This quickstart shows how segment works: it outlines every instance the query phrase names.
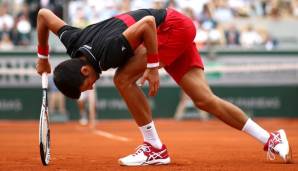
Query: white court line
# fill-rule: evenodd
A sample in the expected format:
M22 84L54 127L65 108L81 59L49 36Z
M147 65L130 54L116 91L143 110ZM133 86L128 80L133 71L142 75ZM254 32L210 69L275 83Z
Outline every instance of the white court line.
M127 142L131 140L125 137L119 136L105 131L99 130L92 130L91 132L96 135L104 137L110 139L119 141L126 142ZM75 129L80 131L85 130L87 130L82 127L76 126Z
M96 130L92 132L95 134L109 139L116 140L126 142L130 141L131 140L125 137L120 136L112 134L108 132L99 130Z

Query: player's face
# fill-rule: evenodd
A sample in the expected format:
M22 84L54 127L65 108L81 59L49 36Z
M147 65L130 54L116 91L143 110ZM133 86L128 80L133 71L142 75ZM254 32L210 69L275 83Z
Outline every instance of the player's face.
M99 74L97 74L95 70L94 70L92 66L88 65L86 65L81 68L81 72L85 77L85 79L83 83L80 87L80 91L82 92L84 91L93 89L93 85L94 85L97 79L99 79Z

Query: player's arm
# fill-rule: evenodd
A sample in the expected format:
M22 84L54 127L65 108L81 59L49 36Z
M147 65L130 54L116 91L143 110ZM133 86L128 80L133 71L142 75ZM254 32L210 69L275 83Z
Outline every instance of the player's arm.
M37 26L38 46L38 58L37 62L36 67L37 72L40 74L44 72L50 73L51 71L51 67L48 60L49 50L48 40L49 38L49 33L50 31L57 35L58 30L63 26L66 24L66 23L54 14L54 13L47 9L40 9L38 13L37 20Z
M123 34L126 38L130 44L133 49L136 49L140 44L144 44L147 50L147 68L144 73L141 79L141 84L144 84L145 80L148 80L149 84L149 95L154 97L157 93L159 86L159 76L158 72L159 64L158 50L157 35L155 20L156 19L152 16L146 16L128 28Z

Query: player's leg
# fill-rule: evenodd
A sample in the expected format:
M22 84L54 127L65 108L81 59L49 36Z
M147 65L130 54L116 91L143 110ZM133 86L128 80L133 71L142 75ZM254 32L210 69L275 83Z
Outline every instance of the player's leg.
M136 55L129 60L124 66L118 69L114 77L114 82L116 87L126 103L130 112L138 125L143 137L145 143L138 147L136 153L127 156L118 160L121 165L132 165L136 166L140 165L157 164L168 164L170 161L165 145L162 144L155 128L154 124L152 120L152 115L149 104L146 97L142 91L137 85L136 82L142 75L146 67L146 51L144 47L139 47L135 52ZM149 153L144 153L146 151Z
M191 99L190 99L186 93L182 90L181 93L178 105L177 106L174 116L175 119L178 120L182 120L184 117L186 109L188 105L188 101L189 103ZM197 108L197 111L199 119L203 121L207 121L209 118L209 114L206 112Z
M199 68L194 67L187 72L182 78L179 84L182 87L186 94L188 94L193 101L196 106L197 107L208 112L209 113L214 115L229 125L239 130L241 130L248 119L244 112L234 105L226 101L219 98L213 94L207 83L205 79L203 70ZM269 137L269 133L267 138ZM192 91L197 90L199 91Z
M141 90L137 85L136 82L141 76L145 69L146 65L146 49L139 47L135 52L137 55L129 59L129 61L123 66L118 69L114 77L114 83L119 92L125 101L127 105L130 112L134 118L139 127L148 124L152 119L150 107L144 94Z
M183 89L190 97L193 101L196 106L201 109L206 111L211 114L212 114L224 122L233 127L237 129L245 132L259 140L264 146L265 150L269 150L269 155L270 159L274 159L273 153L277 153L288 163L291 159L291 152L289 148L288 142L284 131L282 130L277 131L270 134L256 123L253 120L249 119L241 109L231 103L220 98L213 94L206 81L203 70L195 67L191 69L184 75L179 83Z

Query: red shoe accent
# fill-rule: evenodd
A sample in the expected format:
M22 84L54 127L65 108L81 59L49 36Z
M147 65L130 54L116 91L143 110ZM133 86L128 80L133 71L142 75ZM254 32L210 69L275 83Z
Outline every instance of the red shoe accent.
M264 146L264 151L268 151L269 150L276 154L277 154L279 153L275 151L274 148L277 144L281 143L281 137L279 132L272 132L271 134L270 132L270 136L267 142ZM269 148L270 146L270 150Z
M144 155L147 156L147 162L148 162L158 159L165 159L169 157L167 149L165 145L163 145L161 149L158 149L154 147L150 144L146 142L145 142L140 146L138 147L140 148L138 148L136 153L140 151L143 151Z

